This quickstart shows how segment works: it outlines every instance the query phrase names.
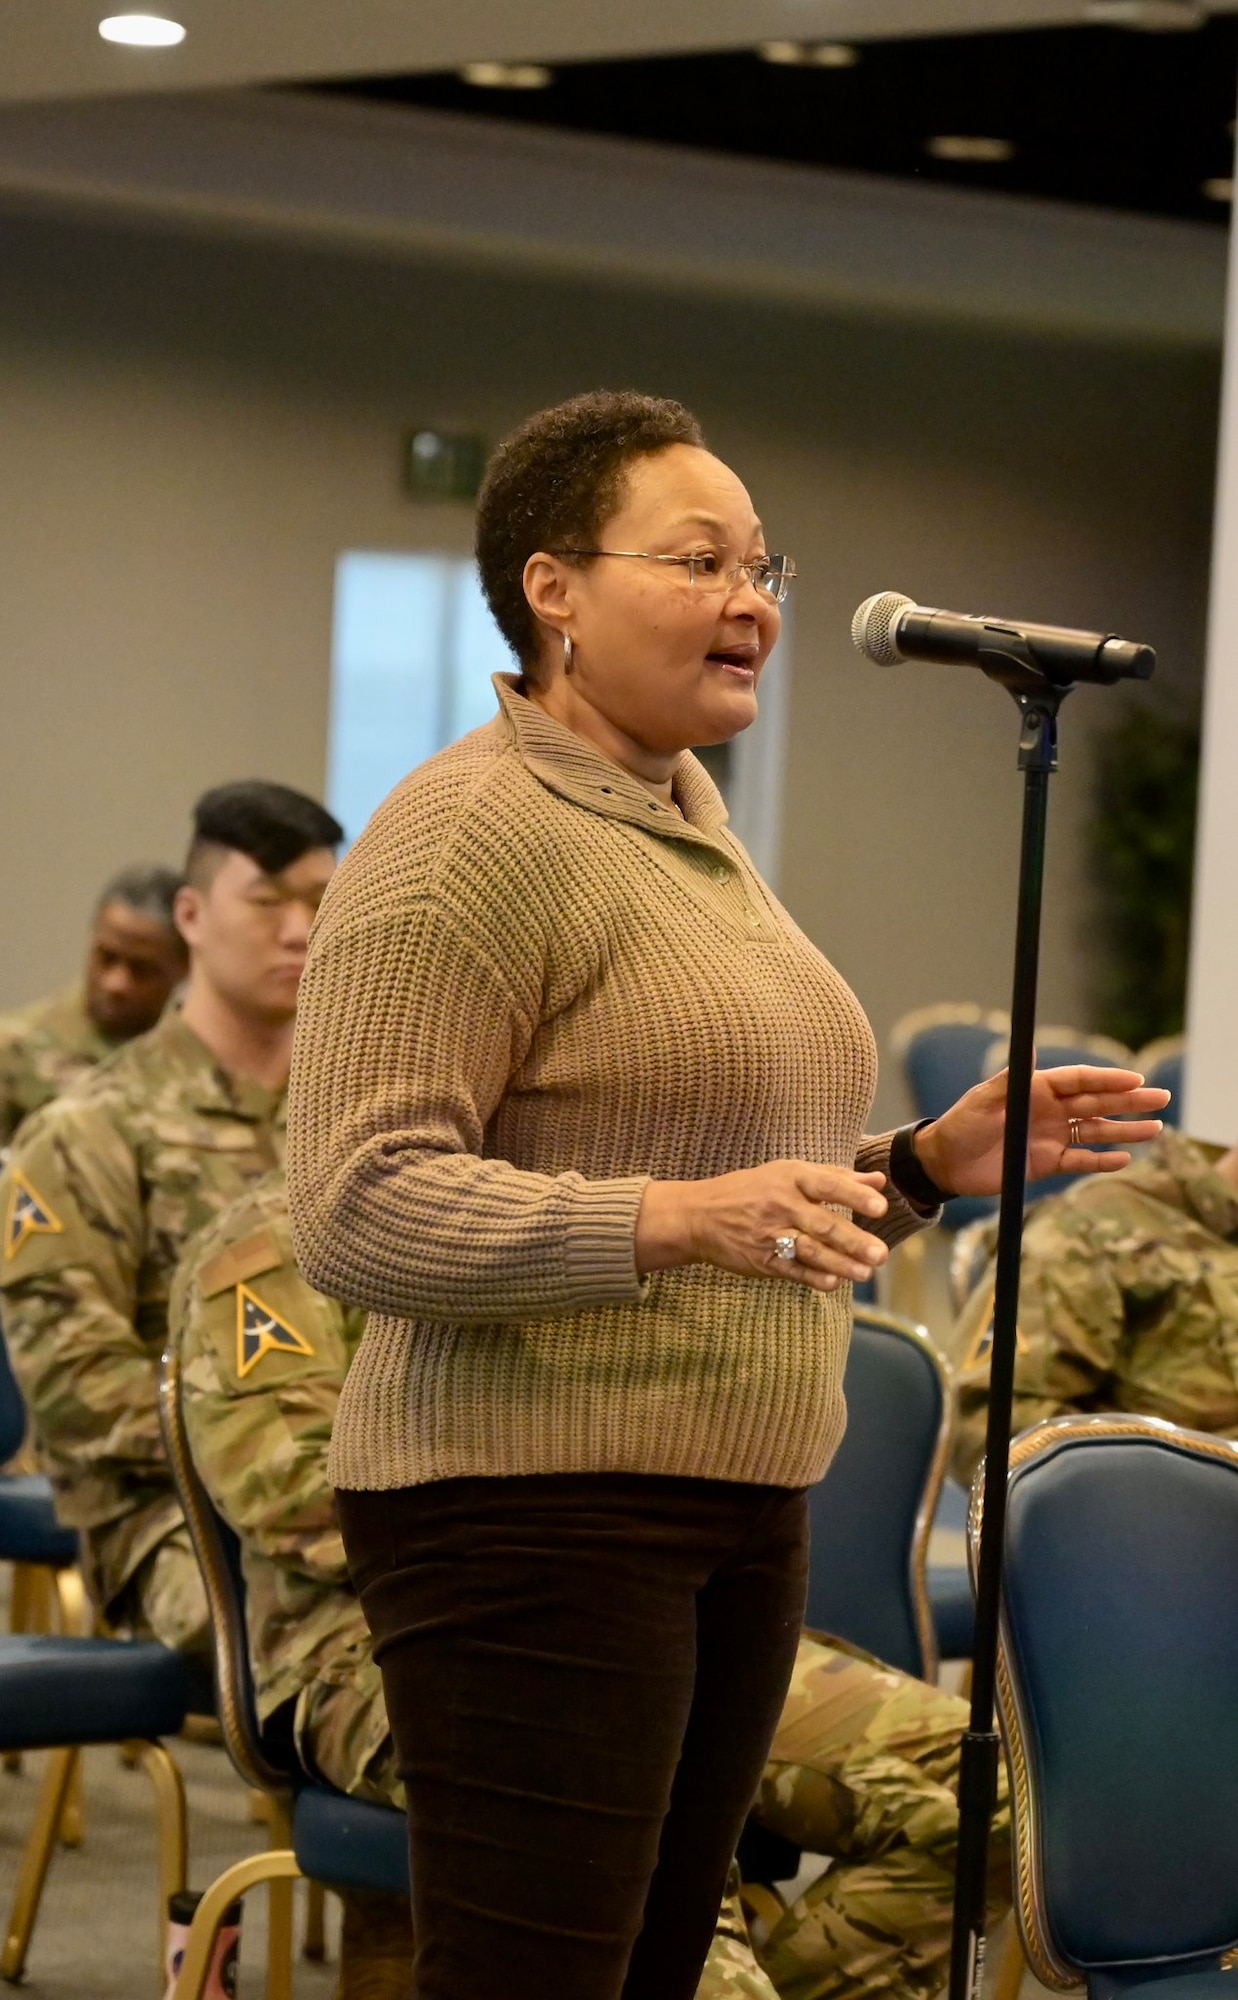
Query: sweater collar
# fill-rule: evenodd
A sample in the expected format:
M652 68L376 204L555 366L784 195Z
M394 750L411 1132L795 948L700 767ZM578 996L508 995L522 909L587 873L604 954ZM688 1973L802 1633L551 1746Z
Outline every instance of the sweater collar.
M548 788L569 801L608 818L626 821L663 837L713 846L727 821L727 810L719 791L698 759L686 750L675 767L672 786L683 816L657 799L628 772L525 696L519 676L499 673L492 677L502 716L524 765Z

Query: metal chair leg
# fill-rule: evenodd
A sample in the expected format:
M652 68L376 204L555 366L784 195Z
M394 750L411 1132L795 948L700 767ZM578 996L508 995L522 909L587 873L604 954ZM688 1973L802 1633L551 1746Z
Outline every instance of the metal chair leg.
M15 1561L12 1566L9 1611L9 1630L15 1634L24 1633L28 1628L28 1604L29 1574L27 1565ZM19 1773L22 1767L21 1753L7 1750L0 1761L4 1770L10 1773Z
M1002 1927L995 1954L995 1962L990 1991L990 2000L1017 2000L1025 1975L1029 1969L1023 1949L1016 1919L1012 1912Z
M48 1869L70 1784L81 1752L75 1748L62 1748L51 1751L33 1824L25 1848L5 1944L0 1957L0 1976L15 1983L22 1975Z
M81 1572L74 1565L51 1572L51 1581L55 1596L59 1632L64 1635L88 1637L93 1635L95 1622L93 1608L87 1596Z
M59 1829L59 1840L62 1847L74 1849L81 1845L84 1835L83 1786L82 1763L79 1758L67 1791Z
M23 1633L29 1630L29 1601L31 1574L31 1565L21 1562L14 1562L12 1567L9 1626L12 1633Z
M292 1883L290 1879L272 1879L268 1893L268 1937L267 2000L292 2000L294 1949L294 1907ZM274 1852L291 1848L291 1801L272 1793L269 1797L269 1824L271 1847Z
M313 1962L324 1962L326 1955L325 1930L325 1892L323 1884L308 1879L307 1888L303 1956Z
M289 1887L301 1874L291 1849L264 1851L235 1864L221 1875L204 1895L194 1916L174 1991L174 2000L201 2000L222 1916L231 1903L244 1895L249 1888L265 1881L274 1887Z
M187 1827L185 1794L179 1768L161 1743L147 1741L127 1746L135 1750L137 1761L150 1780L155 1792L158 1835L160 1896L158 1918L158 1962L161 1977L163 1972L167 1914L170 1897L185 1888L187 1871Z
M59 1632L66 1636L90 1636L93 1628L93 1612L86 1595L81 1572L74 1566L47 1573L49 1594L52 1598ZM70 1848L79 1847L84 1837L84 1812L81 1765L79 1761L66 1801L60 1828L61 1845Z

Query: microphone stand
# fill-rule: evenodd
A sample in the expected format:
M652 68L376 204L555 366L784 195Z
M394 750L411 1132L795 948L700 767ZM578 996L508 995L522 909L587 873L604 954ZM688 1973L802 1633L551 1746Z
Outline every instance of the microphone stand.
M1023 714L1017 764L1025 775L1009 1059L984 1475L984 1508L977 1569L975 1635L969 1726L962 1739L959 1786L959 1825L949 1991L950 2000L979 2000L985 1957L987 1862L991 1822L996 1805L999 1740L993 1721L1024 1202L1026 1185L1049 777L1057 767L1057 715L1074 682L1055 683L1036 659L1033 641L1012 636L1002 648L982 651L978 659L984 673L1010 691Z

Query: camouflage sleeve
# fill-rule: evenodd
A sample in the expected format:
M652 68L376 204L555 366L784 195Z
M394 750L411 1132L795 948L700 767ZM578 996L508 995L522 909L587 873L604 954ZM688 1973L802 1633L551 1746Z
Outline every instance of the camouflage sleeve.
M82 1486L81 1472L162 1460L155 1366L135 1327L137 1275L142 1247L142 1208L136 1161L122 1135L98 1105L66 1098L26 1123L0 1183L0 1214L5 1238L0 1260L0 1294L11 1357L44 1450Z
M24 1114L17 1090L17 1047L15 1029L0 1021L0 1161L11 1142L14 1134Z
M331 1428L349 1358L345 1309L312 1290L292 1265L257 1256L250 1261L251 1282L234 1281L241 1244L204 1262L191 1253L178 1270L170 1305L170 1329L181 1348L184 1416L194 1462L215 1504L247 1546L318 1581L346 1584L347 1568L325 1464ZM214 1286L211 1271L227 1258L230 1283Z
M1020 1298L1011 1435L1050 1418L1105 1406L1107 1382L1111 1376L1125 1324L1125 1302L1118 1274L1082 1207L1055 1203L1029 1222L1021 1263ZM987 1416L994 1285L992 1265L963 1307L958 1331L953 1472L961 1483L968 1484L983 1454Z

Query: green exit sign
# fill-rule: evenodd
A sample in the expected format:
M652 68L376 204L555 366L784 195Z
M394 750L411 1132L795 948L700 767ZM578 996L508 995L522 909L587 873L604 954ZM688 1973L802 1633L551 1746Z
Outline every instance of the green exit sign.
M486 440L478 434L445 431L422 426L407 434L404 452L404 484L409 495L416 499L473 502L478 495L487 455Z

